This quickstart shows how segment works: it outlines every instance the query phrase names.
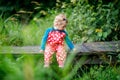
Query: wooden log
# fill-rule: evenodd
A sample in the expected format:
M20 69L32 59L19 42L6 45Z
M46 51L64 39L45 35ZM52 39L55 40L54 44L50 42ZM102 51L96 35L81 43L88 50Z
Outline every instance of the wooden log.
M120 41L112 41L108 42L93 42L87 43L77 44L75 45L76 53L81 54L83 55L93 53L91 54L96 53L111 52L115 52L116 53L120 52ZM20 46L22 47L18 46L1 46L0 49L0 54L8 53L15 54L40 54L39 51L39 46ZM85 54L82 54L83 53Z
M11 54L40 54L39 51L39 46L20 46L22 47L18 46L3 46L5 47L0 47L0 54L10 53Z
M87 43L77 44L75 45L76 51L76 53L83 54L81 53L87 54L100 53L106 53L111 52L112 53L116 53L120 52L120 41L111 41L109 42L95 42Z

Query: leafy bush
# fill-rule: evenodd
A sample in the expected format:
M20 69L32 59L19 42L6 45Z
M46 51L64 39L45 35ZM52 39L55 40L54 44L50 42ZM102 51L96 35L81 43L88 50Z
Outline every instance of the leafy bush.
M73 8L69 17L69 25L68 30L69 28L69 33L71 33L71 35L70 35L75 43L79 42L83 42L100 41L104 41L119 40L120 38L120 36L118 35L120 31L120 26L119 28L120 22L120 21L118 17L120 12L119 9L120 8L115 8L115 6L116 4L109 2L108 4L104 4L101 0L97 3L94 3L97 5L92 5L86 1L80 0L75 4L77 5ZM118 5L120 3L119 1Z
M107 67L100 65L102 66L95 66L91 67L89 72L84 72L83 70L83 76L78 80L89 80L87 79L92 80L119 80L120 78L120 73L116 70L119 70L119 67Z

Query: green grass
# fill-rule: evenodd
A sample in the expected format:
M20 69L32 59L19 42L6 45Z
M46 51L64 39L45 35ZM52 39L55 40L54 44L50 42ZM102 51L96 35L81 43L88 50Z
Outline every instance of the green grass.
M74 76L75 76L77 71L79 67L81 67L83 62L85 58L81 58L79 62L79 64L72 65L72 61L74 57L74 54L69 55L69 56L66 61L65 67L63 68L59 68L57 63L55 57L53 58L53 62L49 68L44 68L43 65L43 55L14 55L8 54L6 55L0 55L0 76L2 80L18 80L16 79L21 80L72 80Z
M49 68L44 68L43 65L43 55L14 55L8 54L6 55L0 55L0 76L1 80L120 80L120 66L111 66L95 65L91 66L83 65L85 58L81 58L76 64L74 61L74 65L72 62L74 57L74 54L70 54L68 57L64 68L59 68L57 63L55 57L53 58L53 62Z
M81 79L79 80L120 80L120 71L119 73L120 67L104 66L100 65L102 66L94 66L89 69L91 71L87 72L82 72L84 73Z
M28 45L40 45L41 40L43 35L45 31L48 27L52 27L53 26L52 22L53 24L53 17L48 18L50 19L46 18L42 19L44 18L39 19L35 18L36 19L31 20L29 24L24 24L24 25L22 24L17 21L13 21L9 19L5 22L2 20L0 20L1 25L0 30L0 44L1 46L5 45L3 46L8 45L6 46L11 45L19 46Z

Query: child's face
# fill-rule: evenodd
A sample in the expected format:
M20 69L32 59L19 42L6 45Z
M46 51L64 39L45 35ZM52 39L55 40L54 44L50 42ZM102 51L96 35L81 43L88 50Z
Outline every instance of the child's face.
M61 14L57 16L56 17L54 21L54 25L57 29L62 30L64 30L67 24L67 20L65 15Z

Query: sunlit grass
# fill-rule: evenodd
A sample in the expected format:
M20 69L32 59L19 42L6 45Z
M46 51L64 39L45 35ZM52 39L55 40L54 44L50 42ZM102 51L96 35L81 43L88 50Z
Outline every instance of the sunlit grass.
M24 24L24 25L20 23L17 21L13 21L8 19L5 23L4 20L1 19L0 22L1 23L0 26L1 24L0 31L0 45L13 45L17 46L30 45L40 45L41 40L43 35L45 31L48 27L52 27L53 25L53 17L48 18L50 19L46 18L36 19L31 20L29 24Z

